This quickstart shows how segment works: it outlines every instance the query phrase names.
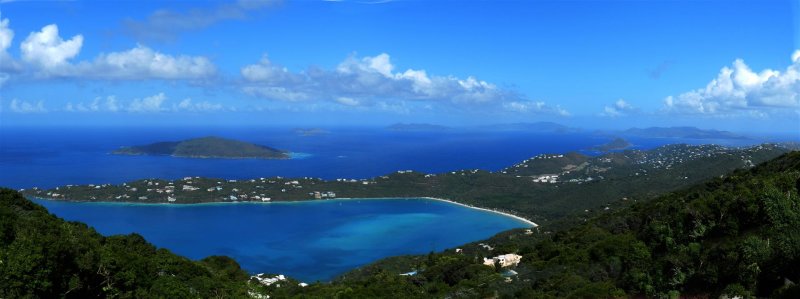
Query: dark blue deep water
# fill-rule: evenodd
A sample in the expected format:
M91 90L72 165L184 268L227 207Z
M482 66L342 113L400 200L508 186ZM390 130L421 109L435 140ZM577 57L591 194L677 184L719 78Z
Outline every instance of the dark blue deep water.
M529 226L519 220L493 213L428 199L369 199L365 200L337 200L285 203L232 203L187 205L96 203L84 203L36 200L54 214L66 219L84 222L94 227L103 235L138 233L154 244L190 258L199 259L211 255L226 255L234 258L250 273L282 273L305 281L328 280L341 273L384 257L408 254L423 254L490 237L500 231Z

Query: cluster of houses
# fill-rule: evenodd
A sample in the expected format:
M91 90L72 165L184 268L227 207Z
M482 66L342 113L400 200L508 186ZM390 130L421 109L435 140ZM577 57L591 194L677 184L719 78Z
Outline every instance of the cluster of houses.
M261 284L266 286L270 286L279 282L287 280L286 279L285 275L280 274L276 276L272 277L264 274L265 273L260 273L255 275L251 276L251 279L255 279L256 280ZM280 287L279 283L276 287Z
M251 279L255 279L257 281L261 284L266 286L270 286L274 284L278 287L280 287L280 284L275 284L287 280L287 278L282 274L274 276L269 276L263 273L260 273L252 276L251 275ZM308 286L307 283L300 282L298 285L302 287Z
M332 191L323 192L317 191L313 191L315 192L309 192L309 196L313 196L316 199L332 199L336 197L336 193Z
M483 264L485 265L494 267L495 265L499 265L502 267L508 267L517 266L521 260L522 256L514 253L505 254L496 256L491 258L484 258Z
M533 180L533 182L542 183L557 183L559 175L557 174L542 174L544 175L535 176Z

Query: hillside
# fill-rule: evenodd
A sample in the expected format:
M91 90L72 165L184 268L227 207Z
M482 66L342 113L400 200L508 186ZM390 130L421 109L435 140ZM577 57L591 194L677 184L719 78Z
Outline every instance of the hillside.
M173 254L165 249L158 249L136 234L121 236L104 237L83 223L67 222L48 213L46 209L32 202L13 190L0 188L0 298L83 298L106 297L133 298L188 298L193 297L210 298L222 293L244 298L246 294L248 276L235 261L226 257L210 257L197 262Z
M204 137L175 142L159 142L145 145L126 147L121 148L112 152L112 154L129 155L168 155L177 157L200 158L248 158L271 159L285 159L289 158L289 153L269 147L240 141L216 137Z
M335 286L356 288L354 292L371 294L383 284L402 285L394 296L460 297L587 298L636 297L677 297L716 298L721 296L796 298L800 295L800 233L795 229L800 223L800 152L793 152L749 170L739 170L723 178L719 178L645 202L631 203L602 213L584 223L562 230L543 229L530 231L518 230L501 233L491 239L461 246L458 251L452 250L426 256L410 256L389 258L342 276ZM517 273L501 273L481 264L483 257L514 253L522 256L521 263L512 269ZM396 274L416 270L417 274L410 277L397 278Z
M293 201L320 198L440 197L471 205L514 213L541 224L578 212L599 209L625 198L633 200L647 199L746 167L769 160L789 151L791 147L768 144L743 148L730 148L714 145L669 145L646 151L630 150L592 157L576 153L538 155L496 172L477 170L463 170L437 174L427 174L411 171L402 171L374 178L358 180L323 180L315 178L260 178L240 181L198 177L189 177L178 180L145 179L117 185L109 184L66 186L45 190L34 188L22 190L25 195L60 200L91 201L117 201L143 203L186 203L240 201Z
M800 233L796 229L800 224L800 152L792 152L748 170L738 170L723 177L648 201L624 201L564 229L556 229L556 225L530 230L513 230L499 234L491 239L424 256L403 256L386 259L348 273L331 283L315 283L303 288L290 278L284 283L267 285L247 278L235 262L225 257L213 257L194 262L154 247L137 235L104 237L82 224L64 222L12 190L0 189L0 272L0 297L165 297L176 298L225 296L234 297L269 295L273 298L301 297L394 298L454 298L499 297L550 298L667 297L690 296L708 298L721 296L796 298L800 293ZM501 269L483 264L483 258L511 253L521 256L520 264Z

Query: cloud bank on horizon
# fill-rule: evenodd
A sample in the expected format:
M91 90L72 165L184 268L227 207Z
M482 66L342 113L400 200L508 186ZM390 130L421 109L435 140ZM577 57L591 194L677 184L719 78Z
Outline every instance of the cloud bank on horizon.
M81 53L87 44L95 42L81 34L62 35L57 23L50 23L25 35L15 35L11 20L0 15L0 91L14 87L69 82L76 84L91 82L107 86L112 90L101 96L58 101L38 98L24 98L25 94L0 95L0 112L27 114L56 113L127 113L134 114L183 112L202 113L267 111L260 108L262 104L290 111L351 111L369 113L377 111L410 116L420 111L473 115L490 115L501 120L506 116L566 118L583 115L616 119L647 116L698 118L771 118L796 119L800 114L800 48L791 53L788 66L753 70L741 57L722 69L704 87L660 96L660 104L642 104L641 100L622 98L605 105L600 104L594 113L572 113L575 103L567 104L554 100L540 100L541 96L472 75L463 76L445 75L418 68L401 68L392 61L391 49L369 56L350 55L329 68L307 63L304 69L292 70L264 54L238 66L235 72L226 71L214 61L218 59L206 55L169 53L146 46L143 42L173 42L184 32L205 30L230 20L245 21L273 6L273 1L240 1L185 11L157 10L142 20L127 18L121 21L125 33L135 38L135 46L115 51L103 51L87 57ZM208 100L179 95L170 99L172 86L250 98L250 104L229 102L224 99ZM118 97L125 91L114 92L112 86L121 83L134 85L138 82L163 82L162 89L145 96ZM659 66L657 76L648 71L648 77L661 78L667 66ZM607 104L611 101L593 99Z
M752 70L742 59L735 60L731 67L723 67L716 78L709 82L706 87L686 92L676 96L668 96L664 101L667 112L714 115L729 115L752 114L761 116L793 109L796 113L800 107L800 50L796 50L791 56L791 64L782 72L777 70L765 69L757 72Z

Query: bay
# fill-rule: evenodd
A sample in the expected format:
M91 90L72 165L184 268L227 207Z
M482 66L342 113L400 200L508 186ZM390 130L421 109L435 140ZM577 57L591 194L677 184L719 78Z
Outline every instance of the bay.
M347 199L320 201L269 203L232 203L180 205L158 204L95 203L34 200L59 217L88 224L104 235L138 233L155 245L192 259L199 259L212 255L226 255L234 258L250 273L267 273L284 274L308 282L329 280L342 273L385 257L409 254L424 254L487 238L499 232L515 228L530 227L527 223L511 217L431 199L410 198L406 199Z

